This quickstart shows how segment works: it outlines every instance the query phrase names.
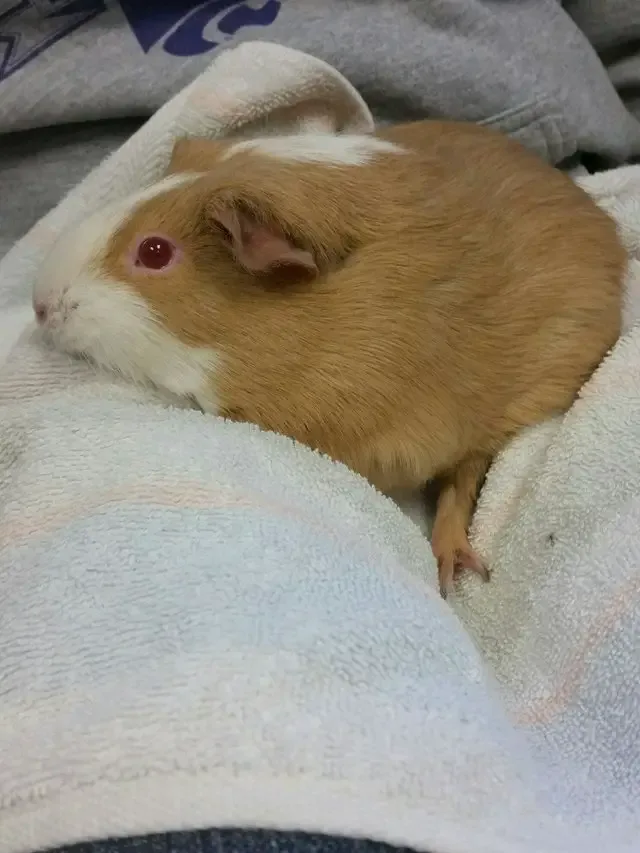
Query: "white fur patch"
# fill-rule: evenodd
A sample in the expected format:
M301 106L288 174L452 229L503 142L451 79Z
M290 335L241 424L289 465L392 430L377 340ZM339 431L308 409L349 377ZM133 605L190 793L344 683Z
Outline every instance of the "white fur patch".
M233 145L225 153L222 159L228 159L240 152L251 151L273 158L292 162L311 162L339 166L360 166L368 163L381 154L403 154L405 149L393 143L365 134L338 134L323 132L304 132L298 134L275 136L244 140Z
M210 375L216 365L216 355L212 350L189 347L167 331L146 301L126 282L114 280L99 268L99 263L112 235L141 203L173 188L194 181L199 175L182 174L170 177L127 198L91 215L69 230L57 241L41 269L33 291L34 300L47 305L48 317L43 329L45 335L56 348L69 353L87 356L99 365L118 372L134 382L151 382L175 395L207 398Z

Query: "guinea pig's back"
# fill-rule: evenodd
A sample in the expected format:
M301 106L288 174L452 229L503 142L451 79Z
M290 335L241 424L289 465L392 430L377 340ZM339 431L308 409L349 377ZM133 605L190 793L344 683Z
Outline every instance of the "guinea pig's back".
M500 375L509 372L508 386L518 386L505 413L505 427L535 422L537 413L567 409L578 390L616 340L620 332L622 291L627 260L613 220L572 180L508 137L478 125L454 122L424 121L385 129L380 135L414 151L417 173L414 180L423 195L427 224L431 211L441 210L460 238L458 252L451 269L460 273L461 298L447 305L454 329L467 326L471 369L474 337L479 343L485 368L493 371L498 384Z
M530 248L533 255L542 247L547 251L557 249L571 255L578 245L602 262L611 262L617 271L624 255L613 220L597 206L587 193L562 172L552 167L516 141L495 130L471 123L427 120L385 128L379 135L409 149L415 159L417 171L415 179L422 189L426 200L436 205L466 205L468 210L485 217L492 224L503 225L503 246L508 249L512 241L519 254Z

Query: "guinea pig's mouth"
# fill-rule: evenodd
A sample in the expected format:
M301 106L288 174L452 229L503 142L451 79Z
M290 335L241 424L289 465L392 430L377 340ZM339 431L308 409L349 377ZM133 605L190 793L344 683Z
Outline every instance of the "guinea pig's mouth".
M99 348L100 329L88 319L81 316L80 305L77 301L69 301L49 310L45 318L36 310L36 319L44 342L58 351L87 360L94 361L95 348Z
M122 310L112 288L92 279L83 279L79 285L66 286L58 293L41 297L36 294L33 304L36 320L46 341L55 348L68 354L75 355L102 363L121 349L128 336L122 333L123 317L128 318L127 312Z
M57 346L62 346L66 349L71 342L72 336L68 335L73 326L72 320L79 307L77 303L71 303L73 304L61 306L49 311L44 319L36 307L36 320L45 338L53 344Z
M37 323L42 327L45 332L52 332L60 328L68 321L70 317L79 307L79 303L74 300L67 300L61 298L54 303L42 301L34 299L33 308Z

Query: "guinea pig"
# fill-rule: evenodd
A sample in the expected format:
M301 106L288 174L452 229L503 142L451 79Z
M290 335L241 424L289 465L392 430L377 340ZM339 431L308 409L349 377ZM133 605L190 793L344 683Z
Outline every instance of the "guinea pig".
M478 493L492 459L519 430L569 408L581 387L619 336L626 257L612 220L569 178L497 131L465 123L429 121L388 128L374 135L339 135L323 132L226 141L182 140L176 144L167 175L159 182L85 218L59 239L43 266L33 292L37 320L56 348L89 358L97 364L196 401L203 410L290 436L348 465L383 491L419 488L434 480L439 488L432 540L443 595L450 591L457 571L468 568L487 579L487 568L468 542L468 527Z

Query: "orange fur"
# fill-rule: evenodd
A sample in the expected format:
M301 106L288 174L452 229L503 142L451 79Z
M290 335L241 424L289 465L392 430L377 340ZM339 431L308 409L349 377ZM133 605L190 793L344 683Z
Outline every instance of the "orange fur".
M473 566L466 531L479 487L491 459L519 429L569 408L578 391L619 335L622 288L626 259L612 220L572 181L506 137L482 127L450 122L421 122L385 130L379 135L407 147L404 155L384 154L368 165L342 166L277 161L249 151L220 162L226 143L187 139L177 145L171 169L207 171L192 184L144 203L112 240L104 265L113 277L128 279L124 259L135 235L161 230L185 247L185 260L165 277L139 275L132 283L175 335L188 344L214 347L222 358L214 389L221 414L289 435L340 460L384 490L421 486L436 476L444 480L433 539L443 591L449 588L455 568ZM314 279L251 274L237 262L216 222L217 210L236 209L287 235L294 246L314 256L319 272Z

